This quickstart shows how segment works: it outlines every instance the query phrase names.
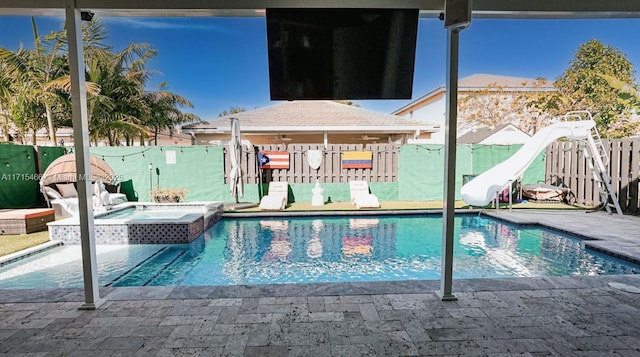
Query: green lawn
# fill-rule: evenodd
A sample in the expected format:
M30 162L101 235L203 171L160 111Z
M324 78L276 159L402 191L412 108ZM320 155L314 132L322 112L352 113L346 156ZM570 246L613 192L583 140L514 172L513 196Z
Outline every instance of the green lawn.
M0 236L0 256L7 255L21 250L45 243L49 241L49 234L48 230L29 234L17 235L4 235Z

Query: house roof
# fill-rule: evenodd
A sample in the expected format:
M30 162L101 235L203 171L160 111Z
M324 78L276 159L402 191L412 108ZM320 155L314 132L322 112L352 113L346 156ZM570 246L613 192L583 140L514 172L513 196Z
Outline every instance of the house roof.
M458 93L476 91L485 89L491 85L501 86L504 91L555 91L551 81L540 83L535 79L530 78L516 77L488 74L476 74L459 79L458 84ZM401 115L413 110L421 107L437 96L444 95L446 89L446 85L441 85L415 100L394 111L392 114Z
M472 144L479 143L485 140L495 134L503 130L508 127L512 127L519 131L522 131L514 125L509 123L492 126L487 126L478 128L468 132L462 135L457 138L457 144Z
M203 133L207 132L222 133L230 131L230 118L237 118L243 131L280 132L284 131L295 132L328 131L335 132L360 132L379 131L411 132L416 130L427 131L437 131L434 127L419 121L406 119L395 115L383 114L365 110L361 108L332 101L288 101L274 105L237 113L217 118L206 122L185 125L181 128L186 132Z
M475 74L459 80L459 89L487 88L490 85L497 85L507 89L526 88L531 89L536 88L552 89L554 88L551 82L540 83L539 85L534 87L533 84L536 83L536 79L486 74Z

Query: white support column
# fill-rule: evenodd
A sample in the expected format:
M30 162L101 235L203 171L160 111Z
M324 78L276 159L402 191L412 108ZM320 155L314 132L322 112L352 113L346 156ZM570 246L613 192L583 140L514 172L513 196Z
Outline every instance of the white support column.
M460 28L447 29L447 64L446 87L446 112L445 135L445 175L444 179L445 187L443 214L443 225L441 289L438 293L442 301L454 301L458 299L452 294L453 251L454 241L454 231L456 176L457 112L458 77L459 35Z
M83 44L80 15L80 11L76 6L75 0L65 0L65 8L71 84L72 112L72 117L74 137L74 144L77 174L77 181L81 248L82 254L85 303L79 308L85 310L92 310L97 308L102 302L99 295L93 213L93 206L91 184L91 175L88 128L88 120L83 51Z

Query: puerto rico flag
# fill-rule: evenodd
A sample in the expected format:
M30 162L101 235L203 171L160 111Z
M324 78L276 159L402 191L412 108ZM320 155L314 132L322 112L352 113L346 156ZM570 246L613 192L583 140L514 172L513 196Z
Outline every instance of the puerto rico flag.
M372 151L346 151L342 153L342 169L365 168L372 168Z
M289 152L271 151L265 151L261 152L258 152L258 156L260 168L265 169L289 169Z

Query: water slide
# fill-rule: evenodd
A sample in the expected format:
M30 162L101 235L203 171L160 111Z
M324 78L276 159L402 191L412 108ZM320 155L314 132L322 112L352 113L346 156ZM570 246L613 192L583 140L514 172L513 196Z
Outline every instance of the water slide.
M510 181L512 182L521 177L524 172L532 163L535 159L548 145L561 138L578 139L584 139L591 135L591 129L595 127L595 121L591 120L582 120L578 121L564 121L553 124L544 128L537 133L519 150L511 157L481 174L473 179L462 187L461 192L462 198L468 205L481 207L489 204L494 198L497 192L501 191L509 185Z

